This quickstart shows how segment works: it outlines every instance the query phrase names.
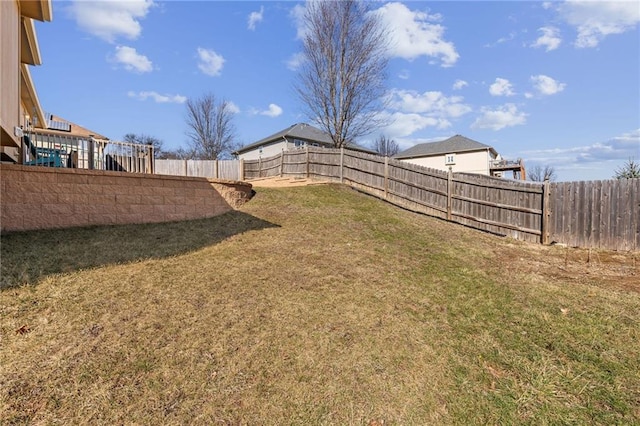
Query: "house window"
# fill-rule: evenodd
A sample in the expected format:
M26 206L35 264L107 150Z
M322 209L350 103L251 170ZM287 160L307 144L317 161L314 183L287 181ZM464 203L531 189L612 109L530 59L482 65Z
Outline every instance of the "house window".
M259 154L262 154L263 152L263 150L264 146L260 146L259 149Z
M455 163L455 154L446 154L445 159L445 165L454 165Z
M303 148L305 146L305 142L301 140L297 139L295 139L294 142L295 147L298 148Z

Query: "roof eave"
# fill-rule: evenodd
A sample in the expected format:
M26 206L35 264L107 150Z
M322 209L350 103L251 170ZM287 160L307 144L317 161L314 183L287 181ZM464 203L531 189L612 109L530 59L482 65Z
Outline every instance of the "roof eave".
M25 64L21 64L21 83L22 87L21 94L21 101L24 105L26 110L25 112L31 117L37 118L34 125L41 128L46 125L46 121L44 113L40 104L34 84L29 71L28 65Z
M52 20L52 9L51 0L19 0L20 9L20 13L22 16L38 20L43 22Z
M41 65L42 61L41 57L33 20L29 18L22 18L21 35L23 41L21 44L21 55L20 59L22 63L33 65Z

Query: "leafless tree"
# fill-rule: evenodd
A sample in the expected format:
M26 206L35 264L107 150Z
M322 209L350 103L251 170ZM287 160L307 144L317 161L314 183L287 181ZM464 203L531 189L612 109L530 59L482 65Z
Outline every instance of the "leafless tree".
M555 181L557 177L554 167L547 165L543 168L542 166L536 165L531 168L527 173L528 179L535 182L542 182L548 179L550 181Z
M233 120L234 111L231 103L223 99L218 101L214 95L210 93L196 99L188 99L186 103L187 111L186 121L188 128L187 134L194 158L214 160L228 156L235 147L234 143L236 132Z
M194 159L196 154L191 150L186 150L181 147L175 150L166 150L168 151L163 150L161 155L157 158L162 159L176 159L185 160Z
M305 32L302 49L303 59L295 86L296 92L305 106L307 115L332 137L335 147L342 147L363 135L370 133L382 124L378 113L383 105L387 72L387 30L377 14L367 11L365 3L359 0L347 0L335 1L319 0L307 2L304 18Z
M387 156L391 157L399 152L399 147L396 141L386 137L383 135L376 139L374 146L374 150L380 154L380 155Z
M144 134L127 133L123 138L125 142L146 145L150 145L153 147L154 157L157 158L162 158L163 152L163 143L160 139Z

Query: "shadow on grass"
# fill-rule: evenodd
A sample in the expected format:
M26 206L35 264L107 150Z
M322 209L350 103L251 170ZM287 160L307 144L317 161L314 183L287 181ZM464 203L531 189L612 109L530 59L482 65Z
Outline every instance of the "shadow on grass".
M68 272L105 265L168 257L182 254L218 243L228 238L249 231L278 227L280 226L239 211L232 211L214 218L178 222L134 225L100 226L81 228L47 230L12 233L0 236L0 290L23 285L33 285L41 278L50 274Z

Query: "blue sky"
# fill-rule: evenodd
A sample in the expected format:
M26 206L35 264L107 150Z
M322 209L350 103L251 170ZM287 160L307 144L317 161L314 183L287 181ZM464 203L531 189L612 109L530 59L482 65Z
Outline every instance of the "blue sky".
M630 157L640 160L640 1L617 2L603 1L528 2L521 1L375 2L373 8L388 26L390 40L389 106L379 114L392 119L389 126L359 141L365 145L381 133L396 140L404 150L416 143L440 140L458 133L494 147L504 158L523 158L528 166L552 165L561 181L607 179ZM246 145L298 122L309 122L292 88L300 49L300 17L306 3L287 1L63 1L53 0L53 22L36 24L43 65L31 69L43 109L118 141L129 132L147 134L163 140L166 149L186 148L185 99L210 93L234 103L238 141Z

